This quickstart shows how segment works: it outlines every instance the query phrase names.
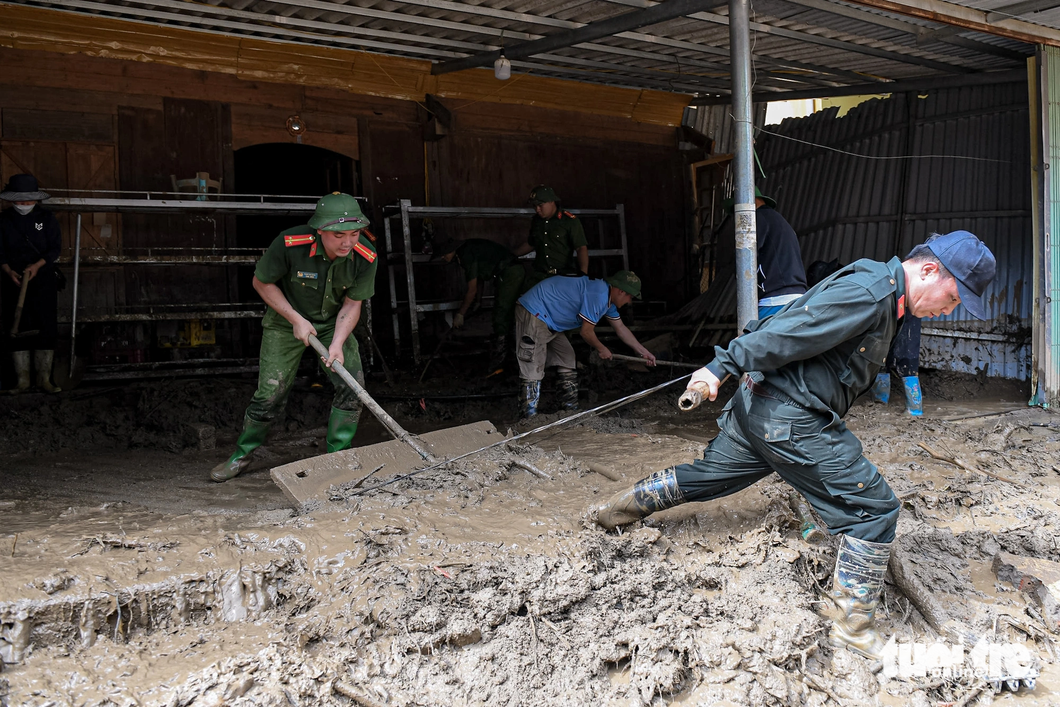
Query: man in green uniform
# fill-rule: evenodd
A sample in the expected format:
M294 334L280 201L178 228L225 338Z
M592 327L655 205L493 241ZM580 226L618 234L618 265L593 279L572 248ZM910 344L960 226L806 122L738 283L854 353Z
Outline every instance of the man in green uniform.
M354 197L335 192L320 199L307 225L285 230L272 243L257 264L252 285L269 307L263 319L258 388L246 411L243 429L232 457L212 469L211 478L219 483L235 477L249 465L248 455L264 442L270 424L282 413L310 334L316 336L328 349L328 360L322 361L336 389L327 430L327 452L348 449L355 434L361 407L359 399L330 367L336 360L363 384L364 380L357 342L351 334L359 320L363 301L373 296L377 254L372 243L374 238L367 230L368 222Z
M609 529L689 501L706 501L732 494L775 472L810 501L834 534L842 535L830 596L834 604L831 642L877 658L884 645L873 623L898 519L899 501L875 466L862 456L862 445L841 420L855 399L869 389L885 362L889 346L905 316L926 317L948 314L961 302L975 318L986 318L981 297L995 275L995 257L973 233L957 231L933 238L913 249L905 261L894 258L887 264L864 259L840 269L768 319L754 322L725 348L717 347L714 362L694 373L688 386L714 401L723 377L743 374L740 387L719 418L720 433L704 451L703 459L658 471L594 510L599 524Z
M588 275L588 248L582 224L574 215L559 208L559 199L552 188L540 184L532 190L528 201L534 206L536 213L532 221L527 243L516 249L515 254L521 256L536 251L531 273L524 281L524 291L548 277L559 275Z
M464 324L464 319L475 300L481 294L479 284L493 279L495 295L492 317L493 334L490 344L489 370L492 374L502 368L506 352L505 340L512 328L515 304L522 290L525 270L509 250L498 243L485 239L469 239L465 241L447 240L436 248L434 256L443 258L447 262L457 261L462 268L467 282L467 289L459 311L454 315L453 329L461 329Z

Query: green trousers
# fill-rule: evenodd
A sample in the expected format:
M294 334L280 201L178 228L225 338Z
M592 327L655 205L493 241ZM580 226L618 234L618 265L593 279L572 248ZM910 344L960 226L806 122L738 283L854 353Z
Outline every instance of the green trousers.
M523 284L526 273L525 269L520 263L516 262L504 269L495 279L495 298L492 316L493 334L498 337L505 337L513 326L514 310L517 301L522 292Z
M246 412L248 418L256 422L270 424L283 412L302 357L307 350L327 372L335 390L332 407L359 415L362 406L355 394L334 371L327 369L315 352L293 336L293 328L285 322L281 325L264 325L259 360L259 376L258 387ZM343 346L344 366L362 386L364 379L357 340L352 333ZM326 347L330 346L334 331L334 320L325 324L315 324L318 333L317 337Z

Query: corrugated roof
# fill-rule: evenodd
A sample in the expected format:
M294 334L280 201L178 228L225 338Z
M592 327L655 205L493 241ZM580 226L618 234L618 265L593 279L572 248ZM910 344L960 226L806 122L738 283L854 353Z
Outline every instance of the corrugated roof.
M3 0L4 4L19 4L133 21L313 45L336 46L441 62L518 45L653 7L651 0L486 0L482 2L435 0L209 0L205 3L186 0ZM998 14L1013 6L998 0L966 2L950 6L979 14L959 20L984 29L975 31L836 0L763 0L752 5L751 25L755 91L765 97L803 88L825 92L837 86L879 83L883 92L888 82L915 79L965 76L1022 67L1024 58L1033 53L1033 40L1060 45L1060 10L1030 13L1013 22ZM515 71L597 83L706 95L729 93L728 4L703 3L691 14L588 41L582 41L511 62ZM986 21L993 13L998 35Z

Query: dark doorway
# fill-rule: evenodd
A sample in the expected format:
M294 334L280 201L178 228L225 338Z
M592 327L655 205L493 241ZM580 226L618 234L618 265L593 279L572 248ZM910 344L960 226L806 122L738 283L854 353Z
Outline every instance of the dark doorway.
M245 147L234 152L236 193L243 194L293 195L319 197L334 191L340 191L355 195L359 194L356 162L350 157L319 147L296 144L271 143ZM282 230L305 223L308 217L245 216L237 218L237 246L244 248L266 248Z
M317 198L334 191L341 191L355 195L359 193L356 161L345 155L319 147L297 144L270 143L245 147L234 152L236 193L278 195L269 201L284 201L282 195L307 196ZM236 219L236 246L242 248L267 248L281 231L306 223L309 215L299 216L241 216ZM240 266L244 271L239 274L240 301L258 301L258 295L252 290L252 266Z

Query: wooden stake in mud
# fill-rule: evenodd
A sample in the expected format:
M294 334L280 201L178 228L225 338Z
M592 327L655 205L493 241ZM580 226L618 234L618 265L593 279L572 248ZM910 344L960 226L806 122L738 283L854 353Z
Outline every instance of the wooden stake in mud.
M935 452L931 447L921 441L918 446L925 450L932 458L949 463L971 473L981 473L991 477L1021 487L1025 485L1001 475L978 468L974 468L953 457L949 457Z
M339 362L335 361L330 366L353 391L361 402L373 413L395 438L405 443L420 455L422 459L430 464L440 463L438 459L429 451L412 435L405 430L378 404L346 369ZM310 344L326 362L329 356L327 348L314 336L310 334L309 339Z

